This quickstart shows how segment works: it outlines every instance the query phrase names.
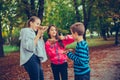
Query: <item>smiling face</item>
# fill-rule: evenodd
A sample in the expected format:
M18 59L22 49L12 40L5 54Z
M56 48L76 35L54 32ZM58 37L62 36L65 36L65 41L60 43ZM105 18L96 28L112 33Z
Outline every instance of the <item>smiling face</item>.
M30 25L30 26L34 31L38 31L37 30L41 23L41 20L39 19L34 19L36 20L32 22L31 20Z
M52 26L49 28L48 34L49 34L51 38L55 38L57 34L57 30L56 27Z

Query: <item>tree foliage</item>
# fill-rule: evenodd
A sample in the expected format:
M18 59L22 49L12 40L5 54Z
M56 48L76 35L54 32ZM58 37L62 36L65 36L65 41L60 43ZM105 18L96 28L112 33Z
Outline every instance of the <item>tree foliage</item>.
M106 39L108 38L108 34L107 36L109 30L114 28L114 25L110 24L113 23L115 24L114 18L117 18L119 22L120 20L120 0L64 0L66 1L60 0L1 0L0 3L0 24L0 40L3 38L4 38L7 43L12 44L13 41L20 41L18 40L19 34L19 30L23 27L25 27L25 25L28 19L29 18L34 15L39 17L42 21L42 25L48 25L53 24L57 26L61 33L65 34L69 33L69 29L72 24L79 21L84 23L86 31L88 28L92 34L93 31L97 31L100 35L101 34L104 39ZM2 45L1 46L0 44L0 46L2 50ZM115 30L119 30L119 28ZM1 41L1 45L2 43L2 41ZM85 34L84 37L85 39Z
M69 30L69 26L75 22L75 14L72 2L71 1L71 0L64 1L62 0L46 0L45 4L44 19L44 24L51 25L49 24L53 24L57 26L61 31L62 32L68 33L68 31L62 31L62 29L67 30L65 29Z

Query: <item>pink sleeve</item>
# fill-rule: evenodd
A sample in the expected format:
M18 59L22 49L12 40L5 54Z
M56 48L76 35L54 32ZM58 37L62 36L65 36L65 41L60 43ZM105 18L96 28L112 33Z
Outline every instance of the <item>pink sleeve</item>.
M46 41L45 46L46 52L49 57L50 55L51 50L50 47L50 42L48 41Z
M65 36L65 39L63 41L63 43L65 46L72 43L73 41L74 43L74 40L72 36L73 35L69 35Z

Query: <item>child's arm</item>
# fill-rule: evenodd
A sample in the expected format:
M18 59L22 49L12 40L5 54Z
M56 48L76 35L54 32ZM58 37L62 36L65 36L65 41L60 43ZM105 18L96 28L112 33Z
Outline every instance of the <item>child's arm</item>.
M34 36L30 31L28 28L23 28L20 33L20 39L23 44L23 46L22 47L26 50L32 52L36 51L35 50L36 45L34 43L34 37L32 36Z
M55 52L54 48L50 48L54 46L48 41L50 40L46 41L45 45L45 49L48 56L50 57L54 54L52 53L56 53Z
M66 46L71 43L75 41L74 40L72 36L73 35L66 35L68 36L64 36L63 43L65 46Z
M83 63L80 59L80 57L76 55L71 52L69 52L67 53L68 59L69 57L72 61L73 59L73 62L79 64L83 64Z
M87 46L86 47L84 46L85 47L81 46L83 47L80 46L75 49L75 53L73 55L73 52L69 52L68 51L67 56L75 62L73 63L80 64L85 64L89 63L89 52Z

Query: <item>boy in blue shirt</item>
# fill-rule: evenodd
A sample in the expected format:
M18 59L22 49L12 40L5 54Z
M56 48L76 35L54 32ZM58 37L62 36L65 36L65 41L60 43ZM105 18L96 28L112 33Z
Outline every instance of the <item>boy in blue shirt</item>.
M74 72L75 80L90 80L90 73L89 58L89 51L87 42L83 39L83 37L85 30L83 23L78 22L74 24L70 27L70 30L74 39L75 39L76 42L77 40L77 44L74 52L73 52L69 49L67 54L68 58L71 58L69 59L73 60L74 64Z

